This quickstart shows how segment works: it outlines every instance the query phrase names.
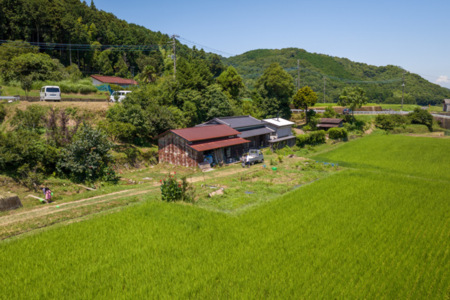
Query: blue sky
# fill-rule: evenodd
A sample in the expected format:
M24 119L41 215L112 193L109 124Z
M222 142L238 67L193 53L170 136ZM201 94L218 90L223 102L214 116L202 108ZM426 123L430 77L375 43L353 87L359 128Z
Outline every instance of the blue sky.
M119 18L169 35L176 34L180 36L180 41L190 46L195 43L197 47L226 56L242 54L247 51L263 48L270 49L279 49L289 47L296 47L312 52L347 58L353 61L379 66L391 64L399 66L409 71L420 75L431 82L450 88L450 0L407 1L401 0L361 0L357 1L305 0L294 1L288 0L213 1L179 0L166 1L114 0L93 0L97 8L114 14Z

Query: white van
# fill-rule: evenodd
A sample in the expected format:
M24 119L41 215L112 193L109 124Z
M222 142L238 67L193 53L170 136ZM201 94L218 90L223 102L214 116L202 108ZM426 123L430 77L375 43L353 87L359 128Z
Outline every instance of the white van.
M110 102L116 102L117 99L117 102L121 102L124 98L125 99L127 94L131 93L131 91L128 91L125 90L121 91L115 91L111 94L110 98Z
M61 92L59 87L57 86L45 86L41 88L40 93L40 101L50 100L55 101L61 101Z

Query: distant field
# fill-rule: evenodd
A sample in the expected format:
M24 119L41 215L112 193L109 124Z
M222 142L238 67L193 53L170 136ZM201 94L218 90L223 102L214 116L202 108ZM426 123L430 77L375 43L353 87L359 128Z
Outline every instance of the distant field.
M318 160L337 162L345 166L361 169L374 170L411 176L419 176L425 179L440 179L450 181L450 159L443 158L450 147L450 139L443 139L420 137L412 137L397 135L383 135L374 135L345 144L335 151L331 152L315 157Z
M220 298L331 299L335 298L444 299L450 294L450 263L449 259L450 235L449 173L450 158L447 154L450 140L380 135L371 136L347 143L319 156L316 160L337 161L352 168L311 183L239 215L216 212L192 205L162 203L150 195L144 204L133 206L121 212L19 238L0 242L0 268L2 272L2 299L34 298Z
M381 106L382 109L389 109L399 111L401 110L401 104L387 104L373 103L369 103L363 106ZM414 110L414 108L418 107L422 107L418 105L406 104L404 105L403 106L403 111L410 111ZM337 103L316 103L315 107L338 106ZM441 112L442 110L442 106L429 106L428 109L431 112Z

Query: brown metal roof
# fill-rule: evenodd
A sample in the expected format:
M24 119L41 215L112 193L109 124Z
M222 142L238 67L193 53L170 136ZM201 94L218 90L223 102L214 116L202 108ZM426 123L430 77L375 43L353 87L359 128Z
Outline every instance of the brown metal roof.
M226 125L212 125L210 126L193 127L187 128L170 130L170 131L187 140L191 142L220 138L224 137L233 136L240 134L240 132Z
M195 150L200 152L215 149L232 146L246 143L250 143L251 142L242 138L227 138L229 139L225 139L216 141L208 142L198 143L194 145L188 145Z
M95 75L91 75L91 77L101 82L106 83L121 85L136 85L138 84L135 80L131 79L126 79L118 77L110 76Z
M320 123L322 124L318 124L317 127L320 128L330 128L339 127L339 124L324 124Z
M343 119L335 118L321 118L320 121L320 123L337 124L338 124L343 121Z

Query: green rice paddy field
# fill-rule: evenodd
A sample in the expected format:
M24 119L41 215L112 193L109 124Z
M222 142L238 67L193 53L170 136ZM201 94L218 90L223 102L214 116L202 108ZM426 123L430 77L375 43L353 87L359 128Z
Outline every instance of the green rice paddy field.
M320 298L369 299L448 299L450 295L450 192L449 157L450 140L399 136L375 135L349 142L317 157L317 161L338 162L349 168L307 185L241 214L226 214L191 205L164 203L154 198L114 214L103 215L83 222L53 228L37 233L0 242L1 299L96 298L276 298L315 299Z

